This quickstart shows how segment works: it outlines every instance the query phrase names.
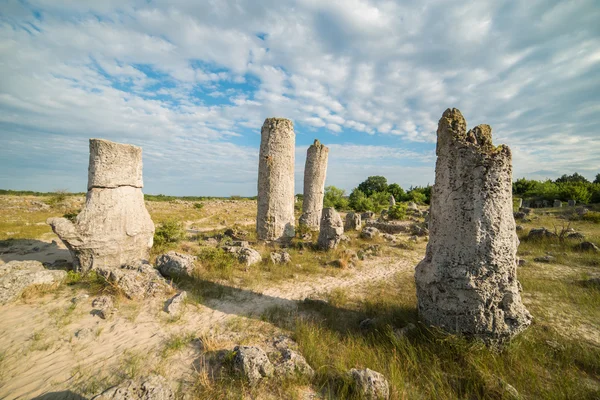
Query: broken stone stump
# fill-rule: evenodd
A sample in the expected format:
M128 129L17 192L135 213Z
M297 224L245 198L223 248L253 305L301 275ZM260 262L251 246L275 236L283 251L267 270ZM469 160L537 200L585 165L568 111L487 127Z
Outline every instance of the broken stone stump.
M261 140L259 160L257 219L257 235L260 240L279 240L294 237L295 233L294 198L295 198L294 187L295 137L292 121L281 118L266 118L261 130Z
M314 143L308 148L304 174L304 191L302 208L303 212L299 220L299 224L303 225L312 230L318 230L320 225L321 215L323 207L324 192L324 188L326 176L329 148L328 148L315 139Z
M360 230L361 226L361 214L352 212L349 212L346 216L345 220L345 224L344 227L345 231L356 230Z
M142 189L142 149L133 145L120 144L100 139L90 139L90 154L88 176L88 189L85 206L74 223L65 218L50 218L47 222L71 252L75 269L84 272L99 268L117 268L124 265L136 265L147 260L153 243L154 225L145 207Z
M458 109L447 109L440 120L437 135L435 182L432 191L431 204L430 235L425 257L417 266L415 276L417 291L419 316L426 324L440 327L450 332L478 338L491 345L508 340L528 327L532 318L521 302L520 285L516 277L518 240L513 215L511 149L502 145L497 147L492 144L491 128L487 125L480 125L467 132L465 120Z
M344 232L343 222L340 216L334 208L325 208L322 212L319 235L317 245L322 250L328 250L335 249L341 240Z

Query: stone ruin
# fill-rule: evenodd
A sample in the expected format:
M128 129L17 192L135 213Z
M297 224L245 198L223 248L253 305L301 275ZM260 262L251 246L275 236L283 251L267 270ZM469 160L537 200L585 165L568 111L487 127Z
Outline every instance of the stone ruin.
M323 208L324 191L327 167L329 148L325 146L315 139L314 143L308 148L304 174L304 191L302 209L303 212L299 220L299 224L303 225L312 230L319 230L321 215Z
M294 198L295 200L294 187L295 136L292 122L288 119L278 118L266 118L261 130L261 141L259 159L257 219L257 235L260 240L280 240L293 237L295 233Z
M487 125L480 125L467 132L465 120L458 109L447 109L440 120L437 132L437 156L435 183L432 190L430 222L430 236L425 257L417 266L415 275L417 290L419 316L426 324L440 327L448 331L482 339L489 344L502 343L530 326L531 316L522 303L520 293L521 287L516 277L518 240L515 230L515 221L512 214L512 170L510 149L503 145L496 147L492 144L491 128Z
M88 189L85 206L76 219L74 223L65 218L50 218L47 222L72 253L74 270L85 272L95 270L113 284L119 287L128 298L136 298L150 296L166 290L166 285L159 273L148 263L149 251L152 246L155 228L144 202L142 175L142 149L133 145L121 144L99 139L90 139L90 157L88 175Z

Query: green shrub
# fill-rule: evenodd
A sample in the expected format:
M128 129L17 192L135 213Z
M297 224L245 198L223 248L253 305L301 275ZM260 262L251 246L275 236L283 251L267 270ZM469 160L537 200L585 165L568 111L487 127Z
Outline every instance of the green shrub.
M334 186L327 186L325 189L324 200L323 204L325 209L331 207L337 210L342 210L348 208L348 199L345 198L345 191Z
M586 221L589 221L595 223L600 223L600 212L598 212L590 211L582 216L582 219Z
M63 214L63 217L71 221L71 222L75 222L77 217L80 212L81 211L76 211L78 212L71 212Z
M237 259L233 254L229 253L224 250L220 248L208 247L201 249L198 255L198 259L202 261L202 265L209 271L216 271L227 272L232 270L237 263Z
M170 219L162 222L155 232L154 239L154 245L160 246L171 243L176 243L180 241L186 237L186 233L182 223L174 219Z
M66 200L68 193L66 190L58 190L54 192L54 193L50 198L46 200L46 203L51 206L56 206L60 204Z
M204 204L202 203L196 203L194 204L194 208L195 208L199 210L201 210L204 206Z
M388 215L390 219L397 220L401 220L405 218L406 217L407 205L406 203L397 203L397 204L389 209Z

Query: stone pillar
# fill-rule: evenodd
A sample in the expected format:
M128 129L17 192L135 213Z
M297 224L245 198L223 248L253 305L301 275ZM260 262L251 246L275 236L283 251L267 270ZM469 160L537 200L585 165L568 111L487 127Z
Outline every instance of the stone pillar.
M561 208L562 206L562 202L559 200L554 200L553 207L557 208Z
M154 225L145 207L142 189L142 149L133 145L120 144L100 139L90 139L90 154L88 174L88 189L85 206L76 219L75 225L65 218L50 218L47 222L69 249L73 257L75 269L85 272L91 269L117 268L124 265L135 266L147 261L153 243Z
M390 209L394 207L396 205L396 201L393 195L390 195L389 200L389 207Z
M517 265L516 254L518 243L512 211L512 170L510 149L503 145L496 147L492 144L491 128L487 125L480 125L467 132L466 122L458 109L447 109L438 123L437 137L435 183L432 190L430 222L430 236L425 257L417 266L415 275L417 290L419 316L426 324L440 327L451 332L480 338L489 343L498 343L509 339L530 325L532 318L521 302L520 285L516 277Z
M576 205L576 201L574 200L568 200L568 206L570 207L574 207Z
M354 230L360 230L361 226L361 214L352 212L348 212L346 216L344 229L347 231Z
M326 250L335 249L339 243L344 232L344 226L341 217L334 208L325 208L322 212L319 235L317 245L322 250Z
M523 205L523 200L522 198L518 198L516 204L517 202L517 208L521 208Z
M312 230L319 230L321 215L323 207L324 191L327 167L329 148L328 148L315 139L314 144L308 147L304 173L304 185L303 212L299 220L300 224L306 226Z
M259 160L257 220L257 235L260 240L277 240L294 237L295 233L294 199L295 195L294 190L295 135L293 128L293 123L289 120L281 118L266 118L261 130L261 140Z

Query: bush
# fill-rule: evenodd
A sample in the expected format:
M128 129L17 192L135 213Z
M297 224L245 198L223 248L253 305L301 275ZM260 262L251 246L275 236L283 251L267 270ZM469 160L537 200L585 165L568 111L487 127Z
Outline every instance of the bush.
M194 208L195 208L199 210L201 210L204 206L204 204L202 203L196 203L194 204Z
M208 247L201 249L198 255L198 259L202 261L202 265L208 270L211 271L230 272L237 263L237 259L233 254L229 253L224 250L220 248Z
M325 209L331 207L337 210L342 210L348 208L348 201L345 197L345 191L334 186L327 186L325 189L324 200L323 205Z
M154 237L154 243L156 246L160 246L172 243L176 243L180 241L186 237L186 233L182 223L174 219L168 219L170 220L163 221L157 229L156 229Z
M46 200L46 203L51 206L56 206L60 204L66 200L68 193L66 190L58 190L54 192L54 193L50 198Z
M349 206L355 211L359 212L372 211L374 207L372 202L360 189L356 188L352 192L349 197Z
M595 223L600 223L600 212L598 212L590 211L582 216L582 218L583 220Z
M405 203L397 203L395 206L391 207L388 213L389 218L395 220L401 220L405 218L406 216L407 208L407 204Z

